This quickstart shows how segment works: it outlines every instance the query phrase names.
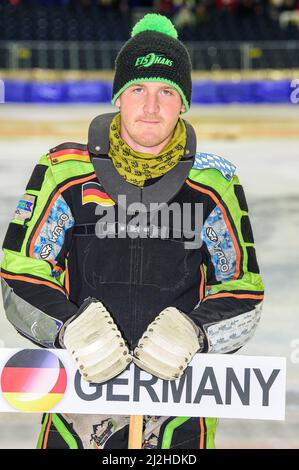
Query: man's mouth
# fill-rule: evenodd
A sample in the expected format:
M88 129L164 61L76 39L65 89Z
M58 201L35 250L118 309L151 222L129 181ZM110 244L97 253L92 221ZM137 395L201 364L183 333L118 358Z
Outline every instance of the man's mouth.
M147 124L158 124L159 122L160 121L156 121L144 120L143 119L141 120L140 121Z

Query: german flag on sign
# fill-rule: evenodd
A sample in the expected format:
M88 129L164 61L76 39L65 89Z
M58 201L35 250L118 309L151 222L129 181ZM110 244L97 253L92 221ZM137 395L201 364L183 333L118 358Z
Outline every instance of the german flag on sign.
M99 183L91 182L87 182L82 185L82 203L83 205L89 203L95 203L104 206L112 206L116 203L112 200L108 194L104 192L102 187Z
M1 378L1 387L3 396L8 403L14 408L20 411L33 412L42 412L47 411L54 407L62 398L66 390L67 382L66 371L61 361L56 355L49 351L43 350L26 349L18 352L9 359L2 371Z

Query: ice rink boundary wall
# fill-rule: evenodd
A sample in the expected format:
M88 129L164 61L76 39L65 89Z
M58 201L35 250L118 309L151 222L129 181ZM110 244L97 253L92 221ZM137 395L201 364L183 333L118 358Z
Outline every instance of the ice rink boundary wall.
M112 75L101 77L91 75L74 74L54 75L45 71L27 73L23 70L13 74L0 72L0 78L4 84L4 98L1 102L12 103L105 103L109 104L111 100L112 80ZM193 87L192 100L193 104L201 104L260 103L279 103L286 104L291 102L290 98L294 88L294 79L299 89L299 75L293 70L288 74L280 71L271 73L263 72L242 74L238 73L201 74L193 77Z

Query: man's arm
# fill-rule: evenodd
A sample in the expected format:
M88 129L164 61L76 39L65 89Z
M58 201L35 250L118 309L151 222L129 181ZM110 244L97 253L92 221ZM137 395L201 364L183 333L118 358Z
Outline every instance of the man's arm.
M204 331L206 338L204 352L225 353L232 352L243 346L253 335L260 318L264 287L260 274L255 252L253 235L248 214L248 208L243 189L235 175L225 192L205 221L202 233L205 253L204 268L205 277L204 296L200 303L189 315L198 326Z
M4 259L1 266L1 279L4 307L8 319L21 334L36 343L45 347L59 346L57 341L58 334L65 321L77 312L78 307L69 301L64 284L64 279L66 267L66 257L71 236L71 231L74 221L70 208L59 191L52 174L47 156L43 155L36 166L27 185L25 195L20 199L13 218L9 226L3 243Z
M20 333L32 341L44 347L65 347L71 355L77 368L86 381L99 383L106 382L123 371L128 366L132 359L127 346L111 315L98 299L87 298L80 307L72 303L68 298L66 275L68 252L70 248L72 228L75 222L71 209L63 196L63 171L58 171L62 183L57 184L47 157L43 156L34 170L26 189L26 193L19 202L13 219L9 226L3 245L4 259L1 269L1 279L5 312L8 319ZM67 154L69 143L62 145Z
M205 161L205 168L195 167L187 183L191 188L197 190L207 202L206 206L209 210L202 231L203 247L203 264L200 268L202 274L200 290L200 303L190 312L182 312L173 307L168 307L158 315L143 335L134 351L134 362L141 368L163 379L172 380L179 378L196 352L227 353L236 351L244 345L253 335L260 318L264 289L256 258L252 231L248 215L248 209L243 189L234 173L234 168L230 169L227 160L212 157L209 161ZM217 168L219 160L223 167ZM229 169L232 174L227 174Z

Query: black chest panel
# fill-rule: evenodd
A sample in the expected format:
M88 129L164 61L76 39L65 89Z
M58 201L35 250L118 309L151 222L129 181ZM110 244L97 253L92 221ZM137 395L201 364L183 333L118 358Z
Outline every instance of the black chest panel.
M202 193L196 193L185 183L168 203L167 207L173 208L173 212L145 211L141 217L139 211L129 214L113 200L96 177L86 183L74 187L64 193L64 197L70 205L76 222L72 233L68 257L68 266L70 285L70 299L79 306L87 296L92 296L102 301L111 313L130 345L134 347L150 322L167 306L175 306L185 312L190 312L198 304L201 279L200 267L204 260L204 247L200 246L201 239L198 247L186 248L196 233L197 241L202 222L211 210L211 203ZM183 220L184 210L187 206L190 216L185 224ZM199 212L194 209L198 204Z

